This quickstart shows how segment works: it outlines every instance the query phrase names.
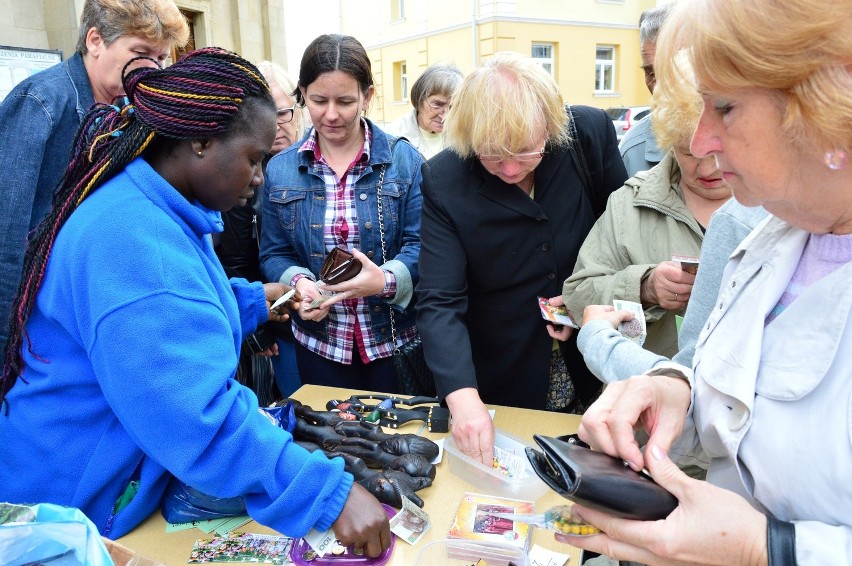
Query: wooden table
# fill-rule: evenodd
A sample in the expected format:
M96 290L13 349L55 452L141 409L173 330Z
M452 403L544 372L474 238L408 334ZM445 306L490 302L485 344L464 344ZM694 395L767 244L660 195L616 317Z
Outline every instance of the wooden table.
M414 547L397 538L389 564L393 566L412 566L422 548L429 542L445 538L464 491L478 491L474 485L469 484L451 473L446 456L438 466L436 478L432 486L418 492L432 521L432 528ZM169 566L185 564L196 539L212 537L199 530L192 529L171 533L165 533L166 522L158 511L130 533L118 541L145 557L161 561ZM533 433L554 436L576 432L580 421L580 416L499 406L490 406L496 410L494 420L496 428L511 434L534 446L532 438ZM294 398L318 410L324 410L325 404L329 399L345 399L353 394L366 394L370 392L309 385L304 385L293 394ZM531 542L558 552L570 554L569 566L578 566L580 550L556 542L551 533L535 529ZM540 511L567 501L549 490L543 497L536 501L536 510ZM240 529L246 533L277 534L273 530L252 521ZM396 430L385 429L389 432L415 433L423 422L415 421ZM449 434L434 434L424 430L423 435L434 440L445 437Z

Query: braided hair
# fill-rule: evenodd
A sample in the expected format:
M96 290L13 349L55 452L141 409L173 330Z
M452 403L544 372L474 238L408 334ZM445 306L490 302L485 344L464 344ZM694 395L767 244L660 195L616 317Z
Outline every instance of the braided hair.
M85 198L152 146L152 142L167 143L219 136L247 127L240 118L240 109L244 102L258 99L274 108L267 83L255 66L232 52L220 48L208 47L189 53L169 68L140 67L127 72L128 67L139 57L127 63L121 75L126 95L123 106L100 104L93 107L86 115L74 139L70 162L54 193L51 210L29 236L19 288L13 303L0 378L0 406L6 404L6 415L9 409L6 396L23 372L22 346L26 335L25 325L31 312L44 276L53 245L60 229Z

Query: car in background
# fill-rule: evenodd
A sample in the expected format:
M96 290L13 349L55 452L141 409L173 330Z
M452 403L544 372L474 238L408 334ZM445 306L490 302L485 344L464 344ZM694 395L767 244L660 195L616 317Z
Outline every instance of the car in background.
M631 107L612 107L605 110L612 121L616 131L618 141L620 142L622 138L634 124L649 114L651 110L649 106L635 106Z

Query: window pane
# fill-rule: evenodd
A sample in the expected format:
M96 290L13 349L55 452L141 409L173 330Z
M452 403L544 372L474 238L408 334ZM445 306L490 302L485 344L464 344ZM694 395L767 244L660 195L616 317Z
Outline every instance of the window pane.
M532 58L551 58L551 52L552 46L537 44L539 45L534 44L532 47Z
M599 60L613 60L613 52L612 48L602 48L598 47L596 50L596 58Z

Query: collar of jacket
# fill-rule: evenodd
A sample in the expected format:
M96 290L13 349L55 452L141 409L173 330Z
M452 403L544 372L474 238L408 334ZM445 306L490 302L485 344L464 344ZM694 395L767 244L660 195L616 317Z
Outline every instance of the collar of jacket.
M94 104L94 98L89 77L84 64L83 58L79 53L75 53L72 57L65 61L65 69L75 89L77 98L75 106L81 122L88 111Z
M669 151L658 165L649 170L639 172L624 183L633 189L635 206L646 206L677 217L688 224L696 224L692 227L700 233L700 227L686 205L682 191L679 185L681 178L681 174L673 149Z
M370 128L371 137L369 162L371 169L380 164L390 164L392 160L391 157L391 142L397 138L387 134L368 119L368 118L363 117L366 127ZM309 170L311 163L311 158L308 152L298 150L311 134L313 128L309 128L301 140L295 146L297 155L299 172L304 173Z
M567 155L567 147L553 147L548 144L544 157L535 170L535 200L531 198L518 187L504 182L498 177L488 172L475 156L468 158L470 170L474 176L480 180L480 185L475 189L485 197L523 215L539 220L547 220L547 215L539 204L546 196L560 168L571 162Z

